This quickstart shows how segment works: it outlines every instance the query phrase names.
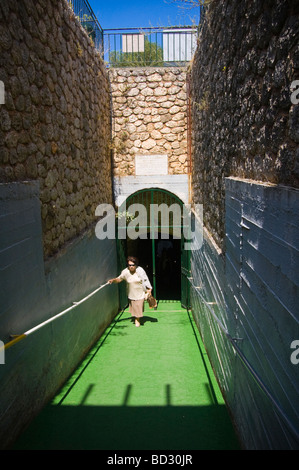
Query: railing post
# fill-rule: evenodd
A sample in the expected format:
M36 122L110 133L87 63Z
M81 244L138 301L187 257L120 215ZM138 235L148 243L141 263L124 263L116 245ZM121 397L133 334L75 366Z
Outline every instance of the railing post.
M5 104L5 87L3 81L0 81L0 104Z
M0 365L6 364L5 363L5 349L4 344L0 339Z

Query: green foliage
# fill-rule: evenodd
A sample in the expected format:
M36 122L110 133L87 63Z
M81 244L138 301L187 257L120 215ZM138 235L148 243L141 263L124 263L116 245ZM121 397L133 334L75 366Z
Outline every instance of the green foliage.
M149 40L148 36L145 36L144 41L144 52L129 52L113 51L109 53L109 61L111 66L114 67L143 66L163 66L163 48L156 43Z

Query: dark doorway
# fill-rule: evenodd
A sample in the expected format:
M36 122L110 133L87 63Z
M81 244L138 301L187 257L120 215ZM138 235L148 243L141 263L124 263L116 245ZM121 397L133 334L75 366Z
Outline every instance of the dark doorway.
M126 214L125 228L124 222L120 220L120 226L126 229L130 224L130 220L128 217L134 216L129 209L136 203L144 206L147 215L147 219L143 225L143 236L135 239L128 238L118 241L119 258L125 266L125 258L130 255L138 257L140 266L145 269L153 287L153 295L159 300L181 300L182 306L188 309L189 289L189 284L187 279L189 272L189 258L188 253L183 253L182 246L184 246L183 229L183 202L176 196L168 191L154 188L139 191L129 196L125 202L119 209L119 214ZM151 218L153 204L159 207L163 205L169 207L169 217L167 225L159 219ZM179 215L172 213L172 208L174 204L177 209L179 206Z
M127 240L127 249L128 255L133 255L138 257L140 265L145 269L151 282L156 288L156 296L158 300L181 300L181 239L175 239L170 235L168 240L161 240L161 234L158 234L158 239L155 240L155 260L153 260L153 246L151 238L147 239Z

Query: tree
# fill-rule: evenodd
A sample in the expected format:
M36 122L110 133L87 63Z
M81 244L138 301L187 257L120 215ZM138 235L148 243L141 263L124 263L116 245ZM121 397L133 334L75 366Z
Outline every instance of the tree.
M163 50L161 46L154 42L150 41L149 36L146 35L144 38L144 52L131 52L113 51L109 53L109 61L111 66L114 67L142 66L163 66Z
M212 2L214 0L172 0L172 3L181 3L183 7L193 8L194 7L202 6L206 6Z

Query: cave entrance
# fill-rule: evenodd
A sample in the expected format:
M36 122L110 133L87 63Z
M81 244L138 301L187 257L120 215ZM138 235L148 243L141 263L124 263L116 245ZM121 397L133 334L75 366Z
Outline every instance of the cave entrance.
M118 238L118 251L121 269L125 268L127 256L136 256L139 260L139 265L145 269L153 287L153 295L159 300L180 300L183 307L189 308L189 284L188 277L190 270L190 252L184 249L184 221L183 202L175 195L168 191L156 188L151 188L138 191L129 196L119 209L118 214L119 233L126 234ZM126 301L126 296L124 291L121 296L123 305Z

